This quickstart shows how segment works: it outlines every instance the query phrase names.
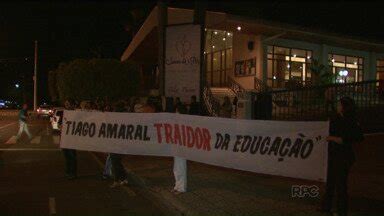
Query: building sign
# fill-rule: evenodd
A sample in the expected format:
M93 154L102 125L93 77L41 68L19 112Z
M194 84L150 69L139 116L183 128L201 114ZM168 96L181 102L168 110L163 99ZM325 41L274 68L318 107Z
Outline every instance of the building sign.
M201 49L200 34L201 29L199 25L188 24L186 25L167 26L166 33L165 69L165 96L170 97L179 97L184 102L190 102L190 97L194 95L199 99L200 93L200 47Z
M269 121L259 120L245 120L186 115L170 113L127 113L103 112L65 111L60 144L61 148L66 148L111 153L139 155L165 156L169 157L176 156L190 160L218 166L266 174L321 181L325 181L327 164L327 145L326 138L328 134L328 122Z

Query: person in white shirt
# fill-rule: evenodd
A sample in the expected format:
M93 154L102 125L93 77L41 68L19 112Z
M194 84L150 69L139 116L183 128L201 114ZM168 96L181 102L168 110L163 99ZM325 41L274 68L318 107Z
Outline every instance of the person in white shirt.
M187 192L187 160L184 158L176 156L174 156L174 160L173 171L175 180L175 184L173 190L171 191L175 194L178 194ZM176 107L176 113L184 114L188 113L187 112L186 106L182 104L178 104Z

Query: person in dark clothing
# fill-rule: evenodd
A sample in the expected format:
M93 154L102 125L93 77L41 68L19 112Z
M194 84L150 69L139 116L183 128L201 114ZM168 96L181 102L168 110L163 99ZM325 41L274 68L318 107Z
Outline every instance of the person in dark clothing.
M119 186L128 185L127 174L121 161L122 159L122 155L120 154L110 153L110 157L112 168L112 173L114 178L114 182L111 186L111 188L113 188ZM114 110L116 112L127 112L124 107L124 103L122 101L115 103Z
M175 100L174 108L175 106L175 108L182 104L180 97L176 97Z
M65 170L67 178L70 180L77 178L77 155L76 150L70 149L62 149L65 158L66 166L66 170Z
M188 111L186 105L185 105L182 103L181 103L177 105L175 109L175 112L182 114L188 114Z
M165 100L166 105L165 108L165 112L171 113L175 112L175 108L174 99L173 97L166 97L166 102Z
M232 103L234 111L235 116L237 116L237 112L238 98L235 96Z
M65 160L66 166L66 170L65 170L67 178L70 180L77 178L77 157L76 150L72 149L67 149L63 148L62 150ZM72 101L67 100L64 105L66 110L72 110L73 108L73 103L70 102ZM59 126L61 129L63 118L60 118L58 124L59 122Z
M199 103L198 103L195 95L191 96L191 102L189 108L189 114L192 115L199 115L200 113L200 107Z
M162 107L162 102L161 97L155 96L149 96L147 99L147 105L153 106L155 108L155 112L163 112Z
M112 163L111 160L111 154L108 154L106 160L103 172L101 177L105 180L113 177ZM112 112L112 108L109 104L105 104L103 101L102 103L100 103L99 111L104 112Z
M230 98L227 96L225 96L224 99L224 101L220 108L220 111L219 116L222 117L227 118L231 118L232 116L232 105L230 101Z
M362 131L356 118L356 113L354 101L348 97L344 97L339 102L337 108L337 114L330 120L330 126L329 137L327 137L328 145L328 164L326 190L320 211L331 213L332 206L332 202L335 192L337 199L337 215L347 215L348 211L348 201L347 182L350 168L355 161L355 156L353 148L353 145L362 141L363 137Z
M111 188L113 188L119 186L126 185L128 184L127 175L127 174L121 161L122 159L122 155L120 154L110 153L110 157L112 168L112 173L114 178L114 182L111 186Z
M156 96L155 99L155 104L156 112L163 112L164 110L163 111L162 101L162 97L160 96Z

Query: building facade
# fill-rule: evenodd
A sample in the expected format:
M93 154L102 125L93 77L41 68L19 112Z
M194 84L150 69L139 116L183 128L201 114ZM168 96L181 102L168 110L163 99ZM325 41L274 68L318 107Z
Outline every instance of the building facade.
M245 18L224 13L207 11L206 16L204 57L205 63L204 67L207 85L214 87L224 87L228 85L229 80L235 80L242 88L250 90L255 89L257 84L261 82L273 88L286 88L290 85L298 85L305 86L312 83L314 75L310 66L315 62L328 67L335 76L335 82L343 83L379 79L384 79L384 43L375 43L329 33L311 31L295 26ZM156 88L158 77L156 66L158 62L158 38L157 27L159 22L158 17L158 8L155 7L145 21L120 59L124 61L131 59L141 64L143 80L147 80L146 86ZM167 25L193 23L193 10L177 8L167 8Z

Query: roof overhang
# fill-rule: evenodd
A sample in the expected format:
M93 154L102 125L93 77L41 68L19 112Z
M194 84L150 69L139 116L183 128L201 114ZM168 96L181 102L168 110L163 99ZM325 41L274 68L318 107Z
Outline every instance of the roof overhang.
M309 30L296 26L257 19L252 19L240 16L236 16L224 13L218 12L207 11L206 16L206 28L229 31L232 32L236 31L237 25L242 27L241 33L247 34L262 35L268 37L273 37L277 35L282 38L296 40L304 41L312 43L343 47L351 49L379 52L384 52L384 43L369 42L331 33L321 32ZM146 49L154 50L157 46L157 32L156 28L158 25L158 9L156 5L151 12L124 52L121 58L121 61L125 61L133 56L136 49L143 47ZM188 9L174 8L169 7L167 11L168 13L168 25L187 23L193 23L193 10ZM149 39L146 45L141 46L142 42ZM157 52L151 52L157 59Z
M252 19L246 18L239 16L227 15L226 28L232 29L236 29L238 25L242 26L242 31L251 34L258 34L267 36L271 36L275 35L282 34L282 38L295 40L299 40L314 43L321 44L325 44L333 46L338 46L353 49L378 52L384 52L384 43L373 42L367 41L333 33L310 30L300 27L292 25L274 22L270 22L265 20L257 19Z
M124 61L133 57L137 49L140 49L142 43L149 43L153 45L152 50L156 47L158 47L157 42L157 37L154 41L154 36L156 37L157 28L158 24L158 9L156 5L149 15L126 49L121 57L121 61ZM168 19L168 25L171 25L187 23L193 23L193 10L188 9L174 8L168 7L167 13ZM220 25L225 22L226 18L226 14L224 13L207 11L206 16L206 24L207 28L212 28ZM155 53L152 52L152 55L157 55L157 52ZM150 40L150 42L145 42L146 40Z
M121 61L124 61L128 59L133 53L136 49L144 40L148 34L150 34L157 25L158 23L158 16L157 18L158 10L156 6L151 12L139 30L135 35L129 45L124 52L121 58Z

